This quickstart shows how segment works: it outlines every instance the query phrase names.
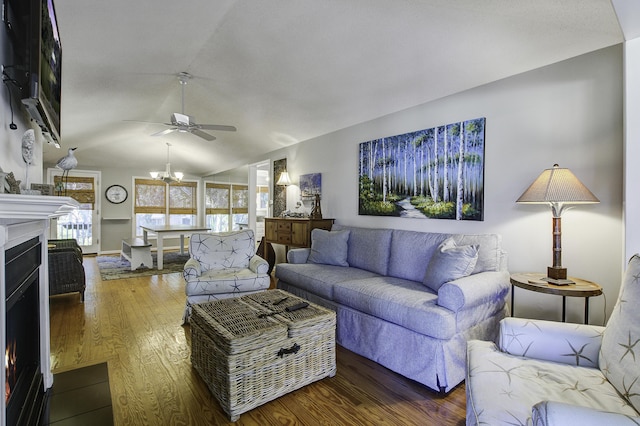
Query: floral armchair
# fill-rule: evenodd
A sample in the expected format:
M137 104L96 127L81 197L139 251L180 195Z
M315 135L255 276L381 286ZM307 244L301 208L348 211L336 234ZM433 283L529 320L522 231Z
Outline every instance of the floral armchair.
M467 425L489 424L493 425L510 424L557 425L578 424L582 426L595 425L640 425L640 300L640 256L636 254L630 259L616 305L606 327L513 318L506 318L500 323L499 346L491 342L469 341L467 348Z
M253 230L248 229L240 231L223 233L196 233L191 236L189 246L190 258L184 266L183 276L186 283L185 292L187 296L183 318L184 323L188 323L192 304L239 296L268 289L270 285L269 263L256 254L256 244Z

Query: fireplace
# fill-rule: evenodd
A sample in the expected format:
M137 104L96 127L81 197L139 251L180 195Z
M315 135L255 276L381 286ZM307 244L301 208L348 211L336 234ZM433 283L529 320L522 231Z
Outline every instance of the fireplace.
M0 425L11 425L36 424L44 416L46 393L54 383L51 369L49 332L49 301L47 243L51 218L62 216L78 208L78 203L69 197L37 196L9 194L0 194L0 264L5 269L0 272L0 348L5 347L5 367L0 369L0 383L5 383L5 395L0 400Z
M7 425L27 425L36 424L41 417L44 405L43 377L40 364L40 351L39 272L41 265L41 244L38 238L33 238L5 251L5 307L6 333L5 366L5 399Z

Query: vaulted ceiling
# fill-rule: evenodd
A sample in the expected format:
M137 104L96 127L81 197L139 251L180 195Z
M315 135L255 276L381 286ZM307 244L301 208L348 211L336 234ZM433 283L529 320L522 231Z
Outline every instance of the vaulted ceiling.
M623 36L610 0L225 0L108 0L54 0L63 48L62 151L45 145L44 163L54 163L71 147L77 147L76 156L83 167L160 168L166 161L166 142L171 143L172 167L200 176L240 166L262 154L324 134L487 83L622 42ZM208 131L218 139L210 142L185 132L156 137L150 135L167 128L159 123L168 122L172 113L181 111L181 88L176 74L187 71L193 77L185 87L185 112L195 117L198 123L234 125L237 132Z

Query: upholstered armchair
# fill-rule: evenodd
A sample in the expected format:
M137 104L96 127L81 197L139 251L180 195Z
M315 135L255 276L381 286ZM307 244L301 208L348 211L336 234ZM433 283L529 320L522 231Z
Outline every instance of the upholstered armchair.
M256 244L253 230L247 229L242 231L223 233L196 233L191 236L189 246L190 258L184 266L183 276L186 283L185 292L187 296L183 318L184 323L188 323L192 304L239 296L265 290L270 287L269 265L267 261L256 255Z
M506 318L500 324L499 343L469 340L467 348L467 425L531 424L536 425L639 425L640 419L640 255L634 255L629 262L615 307L606 327L513 318Z
M49 244L53 246L48 249L49 289L49 296L74 292L79 292L81 301L84 301L84 294L86 286L85 270L82 263L83 259L82 250L75 239L67 239L63 240L49 240Z

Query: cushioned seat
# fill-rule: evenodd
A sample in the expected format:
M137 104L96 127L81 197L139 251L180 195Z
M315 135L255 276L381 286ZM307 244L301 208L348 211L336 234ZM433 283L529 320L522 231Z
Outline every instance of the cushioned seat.
M292 264L280 265L276 268L279 279L288 282L295 282L298 287L329 300L333 300L334 294L334 285L343 282L371 278L379 276L372 272L360 269L336 266L332 265L308 264Z
M398 278L383 276L378 276L370 279L346 282L334 286L334 301L356 310L378 318L401 326L409 330L440 339L450 339L456 332L456 318L454 312L437 306L437 295L426 290L422 284Z
M640 334L640 256L634 255L630 261L620 291L619 298L606 327L514 318L505 318L500 324L499 346L489 341L469 341L467 351L467 425L531 424L540 425L576 424L581 426L610 424L623 425L636 425L640 423L640 356L636 355Z
M241 231L215 234L197 233L191 236L189 245L190 257L184 267L183 276L186 283L185 292L187 296L183 318L184 323L188 322L192 304L239 296L265 290L270 286L269 266L267 261L256 255L256 247L253 230L248 229Z

